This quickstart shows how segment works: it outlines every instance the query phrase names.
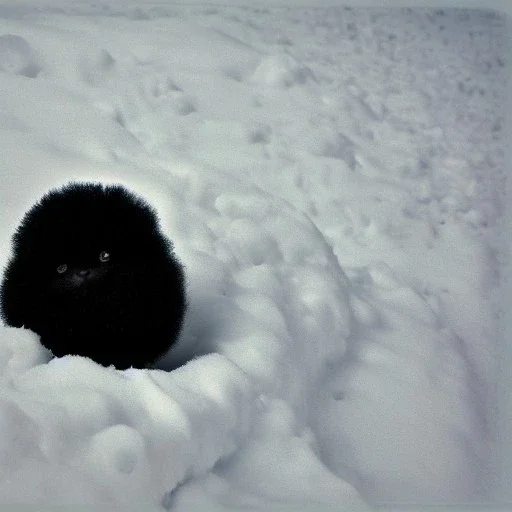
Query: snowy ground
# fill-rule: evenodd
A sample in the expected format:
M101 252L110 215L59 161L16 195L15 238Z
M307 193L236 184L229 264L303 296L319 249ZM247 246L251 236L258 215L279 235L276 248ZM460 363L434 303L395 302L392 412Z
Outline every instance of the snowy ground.
M0 326L0 503L144 504L144 510L186 510L207 504L218 509L321 505L350 511L376 501L460 502L485 499L492 479L497 298L499 271L498 223L503 211L503 105L505 97L505 19L487 12L356 9L149 5L136 8L115 1L62 4L56 8L0 5L0 267L8 261L11 234L25 211L49 188L80 179L123 183L152 202L187 271L190 308L180 342L154 370L116 371L75 356L52 360L31 331Z

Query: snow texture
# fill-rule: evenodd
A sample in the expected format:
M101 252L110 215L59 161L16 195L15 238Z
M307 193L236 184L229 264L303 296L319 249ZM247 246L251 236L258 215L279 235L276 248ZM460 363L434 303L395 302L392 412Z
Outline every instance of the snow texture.
M499 228L504 206L504 117L507 18L491 11L303 7L152 4L115 1L105 3L29 2L0 5L0 268L10 255L10 237L25 211L47 190L77 180L121 183L152 203L186 270L189 306L180 342L152 369L118 371L74 355L52 359L33 332L0 325L0 503L105 505L179 511L210 506L217 510L320 506L352 511L377 502L468 502L488 499L493 476L498 299L500 268Z

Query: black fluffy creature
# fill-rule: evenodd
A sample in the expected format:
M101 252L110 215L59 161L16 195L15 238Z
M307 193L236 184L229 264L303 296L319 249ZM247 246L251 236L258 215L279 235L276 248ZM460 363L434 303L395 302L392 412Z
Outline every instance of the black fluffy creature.
M184 269L172 251L172 243L161 233L155 211L143 200L119 185L104 185L92 183L71 183L61 189L50 191L26 213L13 237L13 255L6 267L0 293L0 314L7 325L31 329L40 336L41 343L56 356L71 354L86 356L105 366L113 365L119 369L148 367L168 350L179 334L186 308Z

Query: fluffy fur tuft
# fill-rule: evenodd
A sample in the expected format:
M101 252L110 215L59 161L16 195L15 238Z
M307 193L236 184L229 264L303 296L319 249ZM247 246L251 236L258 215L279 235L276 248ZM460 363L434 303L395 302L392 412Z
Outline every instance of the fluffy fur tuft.
M112 186L90 183L71 183L63 188L49 192L27 212L13 237L13 255L6 267L0 293L0 314L7 325L28 328L40 335L41 343L56 356L71 354L86 356L105 366L112 365L120 369L131 367L147 367L166 352L179 335L186 308L184 269L173 253L171 242L161 233L155 211L143 200L119 185Z

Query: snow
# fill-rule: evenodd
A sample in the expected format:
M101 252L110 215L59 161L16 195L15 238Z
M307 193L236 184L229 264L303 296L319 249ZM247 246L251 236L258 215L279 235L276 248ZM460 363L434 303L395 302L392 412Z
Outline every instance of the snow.
M77 179L123 184L152 203L186 270L189 308L180 342L151 370L105 368L77 355L52 359L32 331L0 326L0 503L103 505L177 511L209 507L216 510L333 507L337 510L367 509L375 502L479 502L491 499L497 447L496 410L499 299L502 253L499 237L505 204L504 123L507 18L488 11L370 9L294 6L233 2L229 5L124 2L95 3L55 1L0 5L0 268L10 255L10 236L24 213L48 189Z

